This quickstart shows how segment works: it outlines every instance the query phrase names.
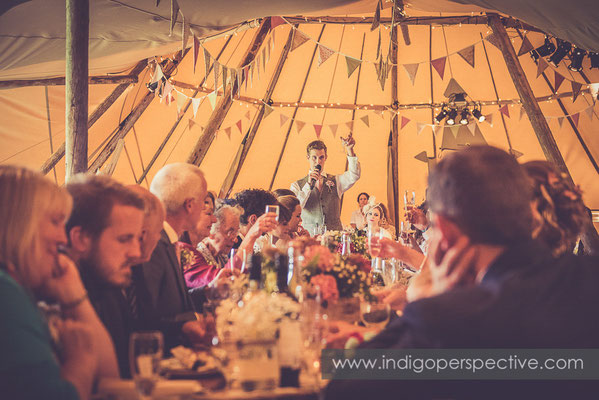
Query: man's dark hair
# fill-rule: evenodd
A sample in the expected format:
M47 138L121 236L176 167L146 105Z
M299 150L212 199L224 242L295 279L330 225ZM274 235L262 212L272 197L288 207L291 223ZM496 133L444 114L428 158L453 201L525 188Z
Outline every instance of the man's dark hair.
M368 193L364 192L360 193L357 197L357 201L359 204L360 198L363 195L367 196L366 197L368 201L370 197Z
M281 189L275 189L273 192L273 193L277 198L288 195L295 196L295 194L292 190L283 188L279 188Z
M70 216L66 224L67 237L71 229L76 226L80 226L82 230L89 234L94 238L98 237L109 225L110 216L115 205L121 205L130 206L144 211L144 201L140 196L108 176L84 174L78 174L72 178L66 186L66 188L73 198L73 208Z
M240 218L240 222L243 226L248 224L248 220L251 215L255 215L258 217L264 214L266 205L274 205L278 204L277 200L273 193L262 189L247 189L236 194L234 198L237 204L242 207L244 211Z
M428 180L428 196L427 201L431 211L450 219L469 237L472 242L499 245L511 245L531 238L532 217L531 206L531 185L526 173L513 156L500 149L489 146L474 146L448 155L438 163L431 173Z
M306 152L307 150L307 154L309 157L310 152L312 149L317 150L324 150L326 155L327 153L327 147L323 141L319 140L314 140L307 145Z

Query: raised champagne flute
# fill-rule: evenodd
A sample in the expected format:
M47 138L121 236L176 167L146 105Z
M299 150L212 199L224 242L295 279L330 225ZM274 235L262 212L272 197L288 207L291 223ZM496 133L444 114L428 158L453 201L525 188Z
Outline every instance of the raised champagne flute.
M148 400L152 398L152 394L159 378L159 367L163 349L163 338L162 333L156 331L154 332L140 332L132 333L130 337L129 348L129 357L131 374L135 383L136 389L141 400Z
M279 220L280 210L278 205L267 205L265 209L265 212L268 213L275 213L276 215L276 221L278 222ZM273 247L274 245L274 239L272 234L270 234L270 243Z

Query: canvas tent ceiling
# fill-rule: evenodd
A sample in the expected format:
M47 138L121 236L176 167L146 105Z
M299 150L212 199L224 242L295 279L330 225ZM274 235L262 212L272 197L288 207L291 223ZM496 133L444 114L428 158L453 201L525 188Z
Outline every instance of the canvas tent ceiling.
M286 187L306 173L305 145L316 137L316 128L322 125L321 138L330 146L327 172L343 171L345 162L338 138L348 133L353 114L353 130L363 171L362 179L348 193L342 220L348 221L357 193L367 191L386 202L387 166L386 156L392 113L387 109L380 115L373 112L372 106L391 106L391 78L381 90L372 61L376 59L378 31L371 32L368 24L303 24L297 29L312 38L286 58L272 97L273 101L292 105L277 108L262 122L232 191L250 187ZM399 40L398 100L401 105L444 102L443 92L452 76L476 101L517 100L518 96L499 50L482 38L489 34L487 25L456 26L410 26L411 46ZM14 88L0 91L3 120L0 124L0 163L22 163L37 169L64 140L64 86ZM94 24L95 16L133 19L128 16L114 16L110 11L135 2L98 1L91 5L106 7L103 12L92 14L92 28L103 44L90 46L92 73L125 71L142 58L167 55L181 47L179 33L168 36L168 21L162 20L153 25L125 24L116 35L115 26ZM579 114L578 137L555 99L540 102L543 113L550 118L550 126L573 179L585 190L585 201L594 209L599 208L599 188L594 161L599 158L599 138L596 133L597 109L587 93L573 102L571 98L563 98L567 114ZM292 26L285 23L275 29L274 45L265 69L241 94L246 100L236 98L200 167L206 172L210 189L219 191L246 132L255 118ZM402 109L399 118L408 120L398 136L399 192L415 190L420 200L424 194L427 164L413 157L425 150L429 156L451 138L448 132L433 133L431 108ZM157 99L151 103L125 140L125 146L114 172L115 178L129 183L137 180L177 119L177 103L167 105ZM0 48L7 50L0 53L1 78L59 76L64 68L60 52L46 43L29 47L23 38L7 40L4 21L25 6L40 6L40 2L32 1L15 7L0 17ZM519 104L509 105L510 118L499 112L500 105L484 106L483 112L493 117L493 125L483 121L478 126L487 143L524 152L523 160L543 158L543 153L526 115L521 117ZM204 98L195 117L190 106L142 183L146 184L165 162L185 161L212 113L209 99ZM90 130L89 154L91 160L145 92L151 72L147 69L140 75L140 82L119 98ZM237 67L257 28L252 28L230 37L222 37L203 44L214 59L224 47L220 61L224 66ZM251 11L263 15L293 13L328 15L321 2L279 2L273 5L265 1ZM176 82L196 86L204 79L204 64L201 56L194 73L192 56L187 55L172 77ZM535 94L538 98L554 95L542 77L536 78L537 67L527 54L519 58ZM354 13L371 16L376 1L340 1L335 3L326 2L326 7L339 6L331 15ZM91 111L114 89L115 85L91 85L89 107ZM239 5L237 17L203 24L223 28L259 14L242 14L243 2L227 2L232 9ZM566 78L558 93L571 91L570 81L584 82L579 75L566 70L563 65L555 71ZM318 67L318 55L310 62L318 42L336 51L329 60ZM361 69L348 78L345 55L362 59ZM469 65L456 52L475 45L475 68ZM449 55L443 79L430 65L430 61ZM403 65L418 64L419 68L413 85ZM353 105L356 93L361 109L353 111L335 108L336 103ZM12 28L34 35L35 24L11 24ZM214 78L210 76L198 98L207 95L214 87ZM585 63L587 79L599 83L599 75ZM530 32L527 36L536 47L542 42L542 34ZM517 51L522 41L515 30L508 30ZM63 182L64 160L56 166L57 181ZM180 86L175 88L186 98L192 96L193 90ZM334 107L302 107L302 102L328 104ZM382 28L383 50L389 43L388 29ZM289 135L278 170L274 173L288 130ZM408 8L408 15L428 15L432 13ZM167 16L168 2L162 1L158 11ZM551 68L545 71L553 85L555 72ZM193 2L180 1L182 10L193 6ZM197 11L189 19L212 14ZM420 9L429 7L426 1L419 0ZM62 11L62 2L49 2ZM52 34L61 35L59 22ZM292 122L295 101L298 111ZM304 79L306 87L300 100Z

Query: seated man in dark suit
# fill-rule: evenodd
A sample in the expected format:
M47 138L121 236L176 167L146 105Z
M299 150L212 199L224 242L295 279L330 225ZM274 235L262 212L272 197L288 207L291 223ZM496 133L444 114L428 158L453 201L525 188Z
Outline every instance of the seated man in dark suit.
M393 322L371 341L363 344L362 348L451 348L462 349L485 348L586 348L599 347L599 321L596 317L595 305L599 303L597 259L566 257L553 259L549 250L530 240L532 229L531 190L524 171L509 154L491 147L474 147L448 155L440 162L429 177L428 199L432 213L432 236L427 267L441 276L435 292L441 294L409 303L404 310L404 315ZM596 382L535 381L332 381L327 388L327 399L362 399L375 391L378 398L528 398L533 392L535 398L554 398L559 394L583 394L582 388L597 386ZM386 257L391 246L382 240L381 256Z
M73 199L73 210L66 224L69 245L68 252L78 267L92 305L111 336L116 352L120 374L123 378L129 376L128 351L129 334L134 330L131 312L124 290L131 283L131 266L140 258L140 245L139 241L142 231L144 203L142 199L119 183L106 176L96 175L78 175L69 181L67 188Z
M166 213L166 217L161 235L149 261L143 264L141 278L136 280L135 285L137 291L140 316L150 328L161 330L165 337L165 346L169 348L182 343L186 340L196 343L204 340L206 332L204 323L198 319L186 287L175 244L184 231L192 229L201 217L205 206L207 187L203 174L195 165L183 163L167 164L157 172L151 183L150 190L163 203Z

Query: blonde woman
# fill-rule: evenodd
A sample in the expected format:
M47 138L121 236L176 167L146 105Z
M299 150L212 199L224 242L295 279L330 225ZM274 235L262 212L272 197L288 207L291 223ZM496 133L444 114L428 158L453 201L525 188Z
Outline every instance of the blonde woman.
M118 377L116 358L111 340L88 300L87 295L74 263L58 251L66 245L65 222L71 210L71 198L65 190L58 187L38 173L23 168L11 166L0 166L0 293L0 392L8 398L87 399L96 380L101 377ZM58 345L53 346L50 332L35 304L39 300L60 304L63 320L55 325Z
M365 205L363 209L366 220L365 230L373 229L373 234L378 236L382 231L382 238L394 239L393 228L389 223L389 219L387 210L384 204L380 203L376 203L374 196L371 196L368 204Z

